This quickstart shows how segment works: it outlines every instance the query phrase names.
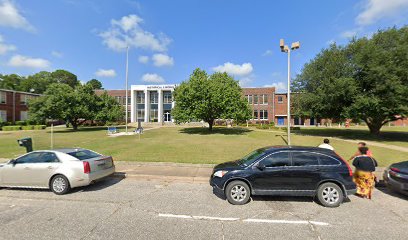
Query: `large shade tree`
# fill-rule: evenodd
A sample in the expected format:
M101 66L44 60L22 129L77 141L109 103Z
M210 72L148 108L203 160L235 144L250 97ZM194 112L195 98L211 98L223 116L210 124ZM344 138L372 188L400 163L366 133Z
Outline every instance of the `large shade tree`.
M219 73L217 72L209 76L206 72L200 69L195 69L188 80L181 83L174 91L174 99L176 103L175 107L172 111L172 115L177 122L189 122L195 120L203 120L209 124L209 130L212 130L215 119L233 119L237 121L245 121L251 117L251 111L247 102L242 95L242 90L239 85L238 82L226 73Z
M407 117L408 113L408 26L400 29L393 28L383 31L379 31L370 38L353 39L349 44L343 47L333 44L327 49L322 50L313 60L306 64L295 80L293 86L295 91L301 92L297 104L301 112L307 112L311 115L326 118L344 119L351 118L357 121L364 121L372 134L379 134L382 126L388 122Z

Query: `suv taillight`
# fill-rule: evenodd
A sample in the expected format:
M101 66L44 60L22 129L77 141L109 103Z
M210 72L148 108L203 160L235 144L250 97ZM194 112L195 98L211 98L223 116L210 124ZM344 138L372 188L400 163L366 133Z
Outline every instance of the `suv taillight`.
M338 154L336 153L337 156L345 163L348 168L349 174L349 176L353 176L353 173L352 168L351 168L349 163L345 160Z
M85 174L87 174L91 172L90 166L89 162L85 161L83 161L83 170Z

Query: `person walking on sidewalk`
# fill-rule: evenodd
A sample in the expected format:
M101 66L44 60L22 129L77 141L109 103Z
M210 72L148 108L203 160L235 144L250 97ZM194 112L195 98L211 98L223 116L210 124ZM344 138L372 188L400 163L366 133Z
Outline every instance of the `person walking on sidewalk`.
M357 156L361 155L360 151L358 150L357 151L353 156L350 156L352 157L348 160L350 161L352 160ZM359 142L358 145L358 149L359 149L362 147L367 147L366 143L364 142ZM368 149L368 150L366 155L370 157L374 157L373 156L372 152Z
M353 160L353 165L356 169L354 174L353 179L357 186L357 195L361 197L371 199L373 190L375 185L375 169L378 165L375 159L367 155L368 149L367 147L360 147L359 150L360 155L355 157Z
M328 149L334 151L334 148L328 143L330 143L329 139L325 138L327 139L324 139L323 143L318 146L319 148L323 148Z

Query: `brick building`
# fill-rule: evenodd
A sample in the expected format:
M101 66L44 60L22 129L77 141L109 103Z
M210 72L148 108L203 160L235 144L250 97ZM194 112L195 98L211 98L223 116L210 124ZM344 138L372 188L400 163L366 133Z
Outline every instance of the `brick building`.
M35 94L27 92L21 92L12 90L0 89L0 117L1 121L6 122L11 122L13 123L17 121L24 121L28 119L28 101L33 98L40 96L39 94Z

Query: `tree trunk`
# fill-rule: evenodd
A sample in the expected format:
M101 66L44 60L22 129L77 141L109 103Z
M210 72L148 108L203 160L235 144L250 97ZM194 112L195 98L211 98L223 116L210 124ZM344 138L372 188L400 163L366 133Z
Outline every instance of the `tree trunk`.
M72 125L73 129L73 130L77 130L78 128L78 123L76 119L75 119L71 121L70 121Z
M213 127L213 121L208 121L209 127L209 131L212 131Z
M380 134L380 130L383 125L381 122L374 122L366 121L368 127L370 131L370 134L374 135L378 135Z

